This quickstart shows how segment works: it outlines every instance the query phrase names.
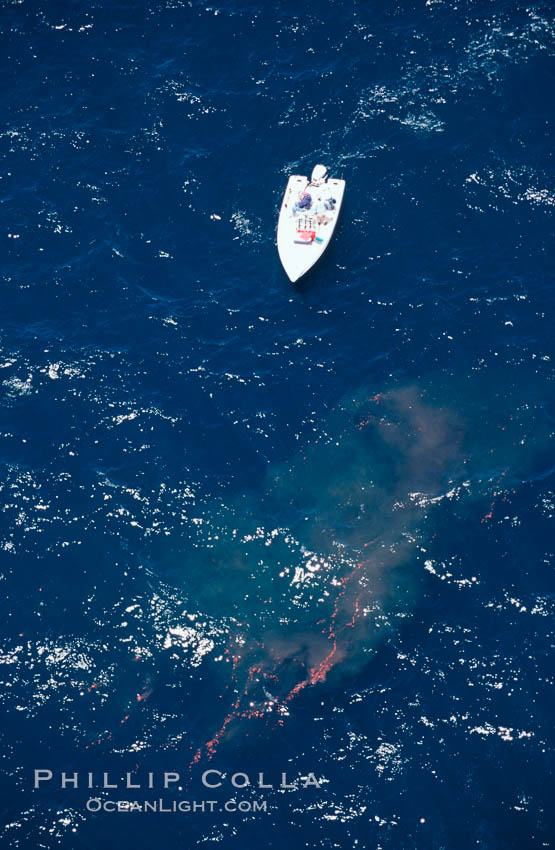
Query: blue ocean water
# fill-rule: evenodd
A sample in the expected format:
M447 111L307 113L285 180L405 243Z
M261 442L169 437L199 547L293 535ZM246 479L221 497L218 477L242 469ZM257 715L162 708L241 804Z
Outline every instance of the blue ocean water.
M0 142L2 226L0 564L2 595L2 848L24 848L317 848L534 850L552 846L555 826L552 806L554 414L553 327L553 101L555 34L552 4L437 0L372 4L356 0L301 7L297 3L101 2L3 0L0 31L5 62ZM309 172L318 161L348 182L341 222L324 259L294 287L282 272L274 243L277 213L288 175ZM217 800L215 812L90 812L90 800ZM129 771L141 790L97 788L105 771L111 783ZM223 787L209 792L200 781L207 768L225 773ZM60 788L60 772L79 773L80 788ZM233 773L248 773L252 785L239 791L229 783ZM33 770L52 770L53 779L33 789ZM179 772L180 782L161 789L163 771ZM321 787L303 788L299 777L313 773ZM232 798L251 811L225 811ZM283 771L294 788L278 788ZM259 772L271 789L256 787Z

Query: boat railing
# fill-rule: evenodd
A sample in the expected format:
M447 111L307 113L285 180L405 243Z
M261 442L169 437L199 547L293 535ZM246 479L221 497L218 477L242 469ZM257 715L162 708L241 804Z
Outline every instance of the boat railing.
M317 219L313 216L306 215L297 217L297 231L312 231L317 229Z

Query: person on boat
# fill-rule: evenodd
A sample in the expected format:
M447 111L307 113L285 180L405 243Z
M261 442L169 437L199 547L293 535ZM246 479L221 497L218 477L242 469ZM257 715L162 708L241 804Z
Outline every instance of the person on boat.
M312 203L312 196L308 192L304 191L299 192L298 198L293 208L294 213L301 211L306 212L311 209Z
M319 224L325 224L330 220L331 216L327 214L334 211L336 202L334 198L329 197L325 197L320 194L316 198L313 211L317 218Z
M325 202L321 196L317 196L316 200L315 200L313 212L316 217L318 224L323 224L327 223L328 219L327 212L327 208Z

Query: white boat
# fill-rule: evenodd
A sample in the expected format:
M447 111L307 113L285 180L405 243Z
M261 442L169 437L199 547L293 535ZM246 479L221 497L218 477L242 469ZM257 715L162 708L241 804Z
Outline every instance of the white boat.
M345 181L327 177L327 168L322 165L316 165L309 181L306 176L294 175L289 178L280 210L277 232L277 243L279 255L283 266L290 280L294 283L311 268L323 254L331 239L339 216L345 188Z

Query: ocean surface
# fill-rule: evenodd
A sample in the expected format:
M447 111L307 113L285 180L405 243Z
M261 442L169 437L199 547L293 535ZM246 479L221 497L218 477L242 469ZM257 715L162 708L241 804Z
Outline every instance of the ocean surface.
M467 0L276 2L3 0L0 9L3 69L0 159L2 269L0 323L1 834L1 848L184 850L196 848L307 850L533 850L555 846L553 795L555 416L553 245L554 4ZM275 244L277 213L289 174L309 174L318 161L347 183L342 217L330 248L316 267L293 287L281 268ZM140 811L146 800L171 806L214 800L213 811ZM222 773L221 788L202 787L206 769ZM109 801L136 801L133 811L106 811ZM61 788L61 773L78 774L78 787ZM250 786L234 788L232 775L248 774ZM35 769L53 774L34 789ZM180 773L164 790L163 772ZM122 787L126 772L138 791Z

